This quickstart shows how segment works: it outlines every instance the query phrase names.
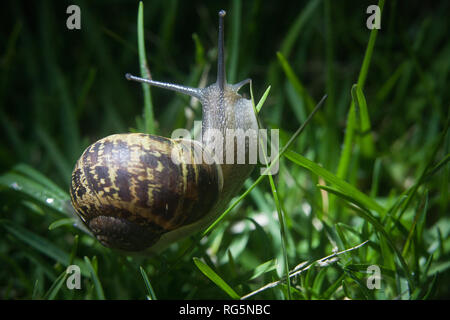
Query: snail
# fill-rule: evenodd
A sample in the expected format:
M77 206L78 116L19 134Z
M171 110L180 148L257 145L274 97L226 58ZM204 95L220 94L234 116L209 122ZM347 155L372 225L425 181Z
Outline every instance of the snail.
M198 99L202 105L202 140L173 139L165 137L140 133L115 134L99 140L88 147L77 161L73 171L70 192L72 205L83 222L97 239L105 246L124 251L142 251L159 252L171 244L207 227L225 210L228 203L237 193L255 165L247 163L230 163L225 160L225 156L211 151L230 143L236 147L236 140L227 141L226 131L230 129L257 130L258 126L251 100L242 97L238 92L241 87L250 82L250 78L235 84L228 84L225 77L224 46L224 22L225 10L220 10L219 18L217 78L216 82L204 88L195 88L140 78L126 73L126 79L136 81L182 93ZM222 134L224 140L219 143L210 133L215 131ZM245 153L250 149L245 141ZM200 157L204 161L189 161Z

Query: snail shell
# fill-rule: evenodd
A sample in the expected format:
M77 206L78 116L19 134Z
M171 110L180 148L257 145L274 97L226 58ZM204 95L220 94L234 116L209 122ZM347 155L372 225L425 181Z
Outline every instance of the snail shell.
M206 153L199 143L193 143L191 148L180 147L184 140L174 140L159 136L136 133L111 135L96 142L87 148L76 164L72 177L71 191L72 203L81 218L100 242L106 246L128 251L140 251L154 244L162 234L197 221L204 217L216 203L223 186L223 180L220 166L213 161L205 161L197 164L194 158Z

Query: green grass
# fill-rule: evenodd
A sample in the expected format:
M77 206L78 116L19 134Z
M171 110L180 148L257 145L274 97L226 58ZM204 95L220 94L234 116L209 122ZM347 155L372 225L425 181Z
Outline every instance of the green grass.
M447 40L449 4L445 3L412 5L392 0L378 2L382 9L381 30L366 29L366 9L372 2L317 0L295 4L232 0L220 8L214 3L192 4L175 0L163 1L99 3L81 2L82 30L70 31L65 28L65 3L42 1L30 7L11 1L1 13L7 27L2 29L0 52L0 265L0 299L8 299L260 299L442 299L449 297L450 242L449 189L450 156L448 71L450 67L450 45ZM201 112L198 103L180 95L125 81L126 72L192 86L215 81L217 12L226 9L225 36L228 81L235 82L252 77L251 93L245 86L241 92L252 98L262 127L280 129L279 174L261 176L258 166L226 210L209 228L168 248L159 256L126 255L101 246L74 216L68 192L71 170L87 145L109 134L136 131L169 135L174 128L191 128ZM67 265L76 264L81 268L81 290L70 290L65 286ZM381 269L381 289L368 289L368 268L374 264ZM323 104L307 125L303 125L317 104Z
M138 42L139 60L141 77L146 78L151 78L150 72L148 66L146 55L145 45L144 30L144 8L143 1L139 3L137 30ZM155 128L153 111L153 107L151 97L150 87L148 85L142 84L144 105L143 116L144 127L140 131L151 134L156 134Z

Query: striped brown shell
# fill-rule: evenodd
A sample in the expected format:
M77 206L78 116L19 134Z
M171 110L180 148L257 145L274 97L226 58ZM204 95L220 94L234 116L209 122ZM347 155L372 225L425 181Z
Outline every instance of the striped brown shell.
M191 158L202 152L200 145L195 144L189 149L179 147L182 140L173 140L165 137L136 133L111 135L98 141L87 148L76 164L72 175L71 196L73 206L80 217L100 242L106 246L127 251L140 251L152 246L163 234L183 226L197 222L205 216L217 202L223 183L220 166L212 162L195 164L195 161L182 161L182 159ZM172 158L173 154L181 159L175 163Z

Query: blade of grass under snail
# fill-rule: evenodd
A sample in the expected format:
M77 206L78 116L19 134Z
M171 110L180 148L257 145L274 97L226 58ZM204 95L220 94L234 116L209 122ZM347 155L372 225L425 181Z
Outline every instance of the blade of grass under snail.
M144 14L143 10L144 5L142 1L139 2L137 30L138 40L139 63L140 67L141 78L151 79L151 75L148 66L146 56L145 46L144 31ZM150 134L155 133L154 117L150 86L142 83L143 96L144 102L143 119L144 117L144 132Z

